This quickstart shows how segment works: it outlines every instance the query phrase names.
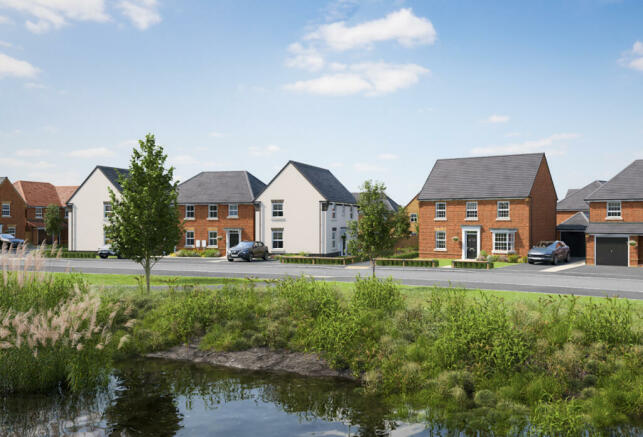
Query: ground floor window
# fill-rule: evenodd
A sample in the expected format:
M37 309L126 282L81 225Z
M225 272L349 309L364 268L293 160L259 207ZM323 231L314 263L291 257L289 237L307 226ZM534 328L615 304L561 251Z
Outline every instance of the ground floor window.
M209 231L208 234L208 246L211 247L217 247L218 245L218 232L216 231Z
M331 235L331 240L332 248L336 248L336 240L337 228L332 228Z
M193 247L195 243L195 236L194 231L186 231L185 234L185 246L188 247Z
M16 233L16 228L11 226L7 228L7 233L15 237Z
M272 248L275 249L283 249L283 229L273 229L272 232Z
M495 252L513 252L515 249L514 232L494 232L493 235L493 246Z
M436 231L435 234L435 249L438 250L446 250L446 232L444 231Z

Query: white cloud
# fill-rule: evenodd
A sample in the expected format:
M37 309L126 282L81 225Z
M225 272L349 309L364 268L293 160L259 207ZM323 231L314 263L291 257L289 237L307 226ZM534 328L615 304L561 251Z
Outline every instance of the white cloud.
M302 46L300 43L293 43L288 47L288 51L293 55L286 60L286 66L293 68L298 68L310 71L317 71L324 67L325 61L323 57L315 48Z
M359 5L359 0L336 0L329 3L325 8L325 18L327 22L342 20L351 15L358 9Z
M343 21L323 25L305 36L305 40L320 41L332 49L340 51L364 47L369 48L376 42L395 41L404 46L411 46L419 44L434 44L437 34L432 24L428 19L416 16L411 9L402 9L389 14L384 18L366 22L350 27Z
M151 26L161 22L161 17L158 11L158 4L157 0L123 0L119 2L118 7L124 15L128 17L133 24L140 30L145 30Z
M353 165L354 169L359 172L382 172L386 171L386 169L382 167L375 165L367 163L362 162L358 162Z
M519 132L509 132L504 135L506 138L510 138L519 136L522 134Z
M509 121L510 117L506 115L501 115L493 114L487 118L487 122L496 124L497 123L505 123Z
M7 168L14 167L22 167L32 169L43 169L50 168L54 167L54 164L50 162L42 160L38 161L29 160L25 160L8 157L2 157L3 165Z
M8 17L0 15L0 24L10 24L13 22Z
M338 62L333 62L329 64L329 69L332 71L345 71L347 67L346 65Z
M13 45L10 43L3 41L0 40L0 47L11 48Z
M58 29L68 24L68 20L81 21L89 21L104 22L109 20L109 16L105 11L105 0L99 0L0 0L0 6L18 11L32 17L35 21L29 19L24 23L29 31L36 33L42 33L52 29Z
M31 180L47 181L55 185L79 185L87 175L74 171L67 170L60 172L49 170L45 171L30 171L26 176Z
M514 154L540 152L546 152L550 154L564 154L564 142L568 140L578 139L580 135L576 133L558 133L542 139L525 141L520 143L516 143L499 146L479 147L472 149L471 153L475 155L490 154Z
M224 136L223 133L217 131L213 131L209 133L209 136L216 138L220 138Z
M418 83L420 75L429 73L428 69L415 64L391 64L380 62L378 63L363 63L350 65L348 73L328 74L315 79L299 81L285 86L286 90L322 95L330 95L339 96L363 93L372 96L387 94Z
M109 157L114 155L113 151L105 147L100 147L96 148L78 149L68 153L68 157L81 158L88 158Z
M23 149L16 150L15 155L21 157L35 157L44 156L49 154L49 150L36 148L32 149Z
M633 45L631 50L626 51L622 56L619 61L622 65L639 71L643 71L643 42L637 40Z
M29 62L16 59L2 53L0 53L0 78L7 76L26 78L32 78L36 76L40 70L29 63Z
M248 148L250 155L258 157L267 156L274 154L282 150L278 145L269 145L265 147L252 146Z
M383 160L395 160L399 158L399 156L395 154L391 153L383 153L378 155L378 159Z

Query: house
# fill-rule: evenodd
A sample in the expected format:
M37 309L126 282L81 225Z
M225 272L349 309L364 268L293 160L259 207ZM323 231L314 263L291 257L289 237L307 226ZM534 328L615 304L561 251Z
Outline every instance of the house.
M26 215L25 210L26 206L24 200L21 195L10 181L8 177L0 177L0 233L5 233L13 235L18 238L25 240L25 229Z
M264 189L266 185L252 174L246 171L210 171L202 172L180 184L178 188L178 200L180 215L184 221L184 237L176 248L218 248L222 250L226 250L236 245L242 240L251 241L255 240L256 216L258 216L258 208L255 203L255 199Z
M603 185L605 181L596 180L585 186L579 189L569 189L564 199L558 202L556 210L557 238L565 242L570 248L570 255L576 257L585 257L585 251L586 247L585 238L585 232L586 228L589 223L589 205L584 199Z
M331 256L345 254L350 237L348 233L348 222L357 219L357 205L354 197L346 188L329 170L293 161L289 161L270 182L263 192L258 196L259 212L257 239L262 240L273 253L297 253L304 252L310 254Z
M392 212L396 212L402 207L398 204L391 198L386 194L385 195L385 196L382 200L387 210ZM350 194L352 194L355 200L356 205L359 201L359 200L361 193L357 192L354 192Z
M409 217L409 219L411 230L411 236L417 236L419 229L418 223L419 211L419 199L418 201L419 192L404 208Z
M586 263L600 265L639 266L643 264L643 252L641 248L643 232L643 160L636 160L606 183L586 197L585 201L589 203L589 223L586 230Z
M25 240L33 244L38 245L45 241L51 242L51 236L47 235L45 227L45 215L47 208L51 205L58 207L59 213L63 219L63 228L60 236L54 238L59 242L64 244L67 240L67 222L66 201L69 196L69 193L74 191L77 187L65 186L61 187L57 187L50 183L46 182L22 181L15 181L14 186L20 194L25 202Z
M450 159L441 159L436 162L419 194L419 253L422 258L476 259L483 250L489 254L511 254L526 255L531 246L541 240L551 240L555 239L557 196L544 153Z
M74 192L68 200L69 218L69 250L80 251L91 251L96 250L106 243L104 230L108 217L112 210L111 202L108 189L111 188L118 197L122 190L122 188L118 181L120 175L129 177L129 171L125 169L102 166L96 166L84 181Z

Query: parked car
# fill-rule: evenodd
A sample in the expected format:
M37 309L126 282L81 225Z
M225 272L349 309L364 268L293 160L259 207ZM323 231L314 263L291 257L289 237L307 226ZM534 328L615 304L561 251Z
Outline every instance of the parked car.
M97 252L98 256L103 259L107 259L110 256L117 256L121 260L121 256L112 249L110 244L106 244L106 245L100 247Z
M528 255L528 261L531 265L535 262L545 262L553 264L558 264L560 261L569 262L570 258L570 249L564 242L556 240L557 241L541 241L529 250Z
M10 234L0 234L0 246L7 244L11 249L11 247L16 248L21 245L24 244L24 240L22 239L17 238L14 236Z
M267 260L270 255L267 247L261 241L242 241L237 245L229 249L227 253L227 259L232 262L236 257L247 261L252 261L253 258L260 258Z

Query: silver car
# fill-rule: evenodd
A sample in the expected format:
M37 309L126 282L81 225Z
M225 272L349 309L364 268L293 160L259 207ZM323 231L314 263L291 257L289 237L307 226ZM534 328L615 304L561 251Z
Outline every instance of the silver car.
M555 241L541 241L529 250L528 255L528 263L532 264L536 262L550 263L555 265L562 261L569 262L570 258L570 248L562 241L557 240Z

